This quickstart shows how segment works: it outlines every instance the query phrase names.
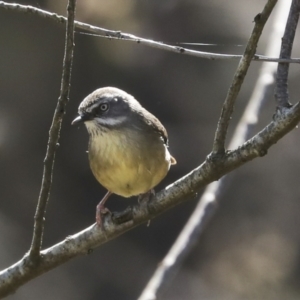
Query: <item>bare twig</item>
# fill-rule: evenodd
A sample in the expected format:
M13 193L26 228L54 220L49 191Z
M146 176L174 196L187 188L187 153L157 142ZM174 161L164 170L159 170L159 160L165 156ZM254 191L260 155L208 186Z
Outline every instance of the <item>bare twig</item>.
M76 28L90 32L109 39L113 39L130 41L136 43L146 45L151 47L173 52L178 54L182 54L213 60L237 60L242 58L242 55L238 55L222 54L198 51L182 47L175 46L143 38L130 34L119 31L110 30L94 26L81 22L75 21ZM66 18L60 15L53 13L31 6L22 5L14 3L8 3L0 0L0 9L13 10L24 13L35 14L41 17L49 19L56 22L62 23L66 23ZM261 55L255 55L253 58L254 61L283 62L288 63L300 63L300 59L279 59L275 57L268 57Z
M281 58L290 58L292 51L293 44L296 30L299 18L300 6L300 0L293 0L291 6L287 24L282 40L282 45L280 55ZM287 82L288 78L289 64L285 63L279 63L278 66L277 77L276 82L275 97L278 103L279 108L291 107L289 100L288 88L288 84Z
M217 207L216 202L225 178L223 178L208 185L205 190L196 207L186 224L169 251L160 263L139 298L139 300L150 300L157 299L168 285L185 259L193 249L201 234L204 231L206 223L215 212ZM260 73L253 92L248 104L237 126L232 139L229 145L229 149L235 149L245 142L250 133L252 127L257 123L259 111L268 91L274 82L276 71L276 63L272 64L265 62L261 68ZM266 52L267 56L277 56L280 50L280 40L284 30L289 10L287 0L280 0L276 9L276 14L273 20L272 30L268 42Z
M61 84L60 94L53 118L49 133L49 136L46 154L44 161L44 166L42 182L38 202L34 219L34 228L32 242L29 254L30 261L36 263L40 257L40 251L42 244L46 207L49 199L52 180L53 169L56 151L60 134L62 120L65 113L66 105L69 99L69 95L74 46L74 25L76 0L69 0L67 9L68 11L68 19L66 27L65 48L63 64L63 70Z
M232 83L230 87L222 108L221 115L219 119L215 135L212 152L216 155L223 155L225 152L225 144L227 133L228 128L230 120L233 110L236 99L241 87L253 57L256 51L257 45L263 29L274 7L278 0L269 0L265 6L262 12L257 15L254 20L255 21L255 25L249 40L246 47L244 54L239 64L234 76Z

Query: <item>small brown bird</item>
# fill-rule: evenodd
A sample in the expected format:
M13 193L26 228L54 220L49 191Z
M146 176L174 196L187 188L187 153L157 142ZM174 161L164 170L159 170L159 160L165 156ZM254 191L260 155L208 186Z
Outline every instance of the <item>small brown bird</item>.
M166 175L171 165L176 164L176 160L171 156L168 150L168 139L166 130L159 120L144 108L140 104L134 97L123 91L117 88L111 87L104 87L96 90L85 98L81 103L78 110L79 116L72 123L72 125L84 122L87 128L90 137L88 150L90 167L94 175L101 185L105 187L108 191L107 193L97 206L96 213L96 221L98 225L102 224L102 216L107 210L104 205L109 196L113 193L125 197L129 197L149 193Z

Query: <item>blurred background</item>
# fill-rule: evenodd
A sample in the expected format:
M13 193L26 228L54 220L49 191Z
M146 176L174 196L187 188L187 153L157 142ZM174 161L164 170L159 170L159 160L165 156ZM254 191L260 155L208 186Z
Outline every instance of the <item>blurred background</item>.
M94 222L95 207L105 192L91 174L86 153L88 138L85 126L75 127L70 125L83 98L98 87L116 86L132 94L165 125L169 134L171 154L176 157L178 164L172 168L167 177L156 190L168 185L200 164L210 152L220 110L238 62L234 61L213 61L171 53L130 42L109 40L77 33L70 100L62 128L60 143L56 158L51 196L47 210L44 240L44 249L85 228ZM300 299L300 236L299 131L295 130L270 149L267 156L254 160L231 174L224 187L217 212L191 254L164 294L163 299ZM0 14L0 223L0 268L4 269L20 259L30 247L34 215L39 192L49 129L60 89L65 29L61 24L32 15L1 9ZM195 198L152 220L150 227L142 226L95 250L91 255L75 259L33 280L19 289L9 299L26 299L89 299L136 299L179 233L197 203ZM78 0L76 19L98 26L168 43L186 42L213 43L219 46L190 48L219 53L241 54L247 41L253 27L253 19L262 9L266 1L231 0L227 1L181 0L152 1L148 0ZM230 129L231 134L250 96L261 64L253 62L237 101ZM18 2L65 15L67 0L19 1ZM260 118L253 134L270 122L276 106L272 92L264 103ZM291 65L289 83L291 103L300 100L299 67ZM106 205L113 211L119 211L136 202L135 198L126 200L114 195ZM263 54L270 30L269 21L256 53ZM299 36L294 45L293 57L299 57Z

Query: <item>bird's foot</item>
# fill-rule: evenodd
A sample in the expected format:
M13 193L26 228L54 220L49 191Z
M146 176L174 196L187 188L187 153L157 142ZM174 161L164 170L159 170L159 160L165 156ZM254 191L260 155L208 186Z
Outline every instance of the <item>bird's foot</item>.
M97 225L103 229L104 228L103 225L103 216L106 214L111 214L110 210L107 208L101 205L97 205L96 210L96 221Z
M156 190L152 189L147 192L143 194L140 194L138 197L138 203L149 203L155 195L155 191Z
M151 201L155 195L155 191L156 190L152 189L150 190L144 194L140 194L138 198L138 203L143 204L143 203L147 205L148 207L148 205ZM150 225L150 218L147 223L147 227L151 226Z
M108 213L111 214L111 213L104 205L107 200L112 193L109 190L107 193L99 203L96 207L96 221L97 225L103 229L104 229L103 224L102 216Z

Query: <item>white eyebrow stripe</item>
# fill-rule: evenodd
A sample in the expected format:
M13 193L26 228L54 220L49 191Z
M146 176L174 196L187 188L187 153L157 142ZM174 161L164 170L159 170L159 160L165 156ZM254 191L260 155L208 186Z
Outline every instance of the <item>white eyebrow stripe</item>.
M99 102L95 102L95 103L91 105L88 109L91 113L95 108L99 107Z
M97 108L102 104L109 104L109 101L102 101L100 102L101 99L98 99L98 100L88 107L87 108L86 110L89 112L91 112L95 109ZM113 101L117 102L120 100L116 97L112 97L114 96L112 95L108 97L104 97L107 98L112 98Z

